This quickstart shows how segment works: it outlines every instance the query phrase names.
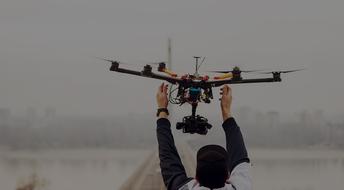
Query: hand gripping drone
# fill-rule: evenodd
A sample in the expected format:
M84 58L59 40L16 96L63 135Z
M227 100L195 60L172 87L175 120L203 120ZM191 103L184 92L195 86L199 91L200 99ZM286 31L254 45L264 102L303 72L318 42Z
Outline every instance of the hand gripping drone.
M126 63L107 59L101 59L111 63L110 71L129 74L144 77L152 78L166 81L172 84L169 93L169 103L181 105L188 102L192 107L192 114L189 116L185 116L182 121L176 124L176 128L183 131L185 133L196 133L205 135L212 126L205 117L196 114L198 103L202 102L209 104L213 98L212 88L224 85L225 84L259 83L272 82L281 82L281 73L288 73L298 71L302 69L284 71L258 72L262 74L272 74L272 77L268 78L243 79L241 75L243 73L256 72L258 71L246 71L242 70L238 67L234 67L232 70L220 71L209 71L215 73L220 73L220 75L211 78L207 75L200 75L198 71L204 61L204 57L199 64L200 57L194 57L196 64L194 74L185 74L180 76L166 68L165 62L147 64L144 66L142 71L138 71L122 68L119 66ZM152 72L152 65L158 65L158 73Z

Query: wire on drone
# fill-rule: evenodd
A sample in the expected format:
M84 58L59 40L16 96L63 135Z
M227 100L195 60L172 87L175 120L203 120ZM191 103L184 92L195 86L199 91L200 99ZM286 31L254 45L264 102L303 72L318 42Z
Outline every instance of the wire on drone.
M173 89L174 84L172 84L169 90L169 102L172 104L180 104L180 100L175 96L173 96L173 93L179 88L177 87Z

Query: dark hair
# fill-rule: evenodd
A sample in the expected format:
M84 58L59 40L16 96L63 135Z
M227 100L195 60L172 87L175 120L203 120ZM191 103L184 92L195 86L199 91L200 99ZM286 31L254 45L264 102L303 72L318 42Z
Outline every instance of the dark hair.
M220 146L216 145L208 145L201 148L197 153L197 160L196 177L201 186L213 189L214 188L220 188L225 186L225 183L228 177L228 155L225 149Z
M228 169L224 165L218 164L211 164L214 166L209 166L201 168L198 167L196 170L196 177L200 185L201 186L202 186L213 189L214 188L221 188L225 186L225 183L228 177Z

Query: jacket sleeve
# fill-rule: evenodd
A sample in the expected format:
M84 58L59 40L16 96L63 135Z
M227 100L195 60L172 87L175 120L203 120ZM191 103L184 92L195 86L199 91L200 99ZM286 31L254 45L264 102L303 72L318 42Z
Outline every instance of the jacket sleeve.
M229 155L229 171L232 172L235 167L240 164L244 162L250 163L248 162L250 162L244 142L241 131L235 120L231 117L224 121L223 125L222 125L225 132L226 140L226 145L227 151Z
M162 175L164 183L168 190L175 190L190 180L187 178L185 170L178 153L175 145L172 133L170 127L171 125L168 119L161 118L157 120L157 136L159 153L160 165Z

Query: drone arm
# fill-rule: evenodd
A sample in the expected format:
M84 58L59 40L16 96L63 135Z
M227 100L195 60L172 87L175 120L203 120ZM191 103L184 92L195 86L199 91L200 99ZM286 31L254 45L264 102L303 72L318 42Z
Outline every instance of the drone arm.
M173 77L175 77L179 76L175 73L165 68L163 71L165 73Z
M223 79L232 78L233 76L233 74L231 73L226 73L224 74L219 76L215 76L214 79Z
M231 84L248 83L259 83L274 82L278 82L280 81L273 78L261 78L259 79L249 79L237 80L229 79L227 80L207 81L208 85L209 83L212 87L216 87L221 86L225 84Z
M117 70L113 70L109 69L112 71L123 73L129 74L133 75L142 76L141 72L127 69L119 68L115 69Z
M154 73L150 71L147 72L143 71L136 71L128 69L120 68L116 68L112 69L110 68L111 72L112 71L123 73L139 76L144 77L152 78L162 80L164 80L173 84L177 83L177 82L181 81L180 79L162 75Z
M167 81L173 84L175 84L179 82L181 82L181 81L180 79L167 76L158 74L152 72L149 76L146 77L148 77L158 79Z

